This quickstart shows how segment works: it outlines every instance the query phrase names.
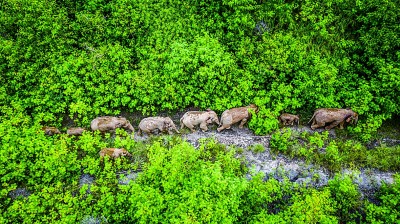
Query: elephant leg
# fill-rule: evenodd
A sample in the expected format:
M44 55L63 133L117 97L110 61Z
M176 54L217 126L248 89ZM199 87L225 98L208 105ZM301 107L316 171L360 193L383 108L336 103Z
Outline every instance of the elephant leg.
M220 132L226 128L223 126L220 127L216 129L218 130L216 131Z
M153 135L152 134L150 130L145 130L144 132L149 136Z
M244 124L248 121L247 120L245 117L241 122L239 126L239 128L243 128Z
M206 122L202 122L200 125L200 127L202 130L204 132L208 130L207 125L207 123Z
M217 131L220 132L225 129L230 129L231 128L230 125L223 124L221 127L217 128Z
M311 129L314 130L317 128L325 126L325 122L313 122L312 126L311 124Z
M342 121L341 123L340 121L339 127L340 129L344 129L344 121Z
M189 128L192 132L195 132L194 126L193 125L189 123L187 124L185 123L184 125Z
M336 126L341 122L339 121L334 121L334 122L329 125L330 126L325 127L326 130L329 130Z

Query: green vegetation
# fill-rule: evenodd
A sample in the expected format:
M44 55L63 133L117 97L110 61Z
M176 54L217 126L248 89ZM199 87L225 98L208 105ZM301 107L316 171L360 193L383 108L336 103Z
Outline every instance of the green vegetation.
M306 120L318 107L350 107L361 115L358 127L349 127L350 132L364 140L369 139L385 120L399 114L400 100L398 93L400 86L399 58L400 12L396 1L370 0L354 2L349 0L285 1L278 0L266 1L243 0L239 1L162 1L122 0L104 1L8 0L0 4L0 74L0 114L21 112L58 127L65 114L86 127L95 116L117 114L123 111L149 114L167 110L180 110L187 107L211 108L218 112L233 107L256 103L260 108L260 113L248 125L258 134L266 134L278 128L276 117L283 111L304 114Z
M271 137L270 145L272 150L276 153L282 153L292 158L301 158L308 162L321 165L333 172L337 172L344 168L373 168L385 171L393 171L398 172L400 169L400 145L390 147L382 145L369 150L360 142L355 140L337 139L329 138L329 133L325 131L321 133L316 132L312 134L305 132L299 133L288 128L284 128L284 129L274 132Z
M187 107L210 108L220 113L226 109L256 103L260 110L249 122L249 128L259 135L271 134L271 148L290 157L321 165L335 173L343 168L365 167L398 172L400 165L400 148L381 146L368 151L362 143L373 138L382 138L376 132L387 119L398 119L400 109L400 9L396 0L307 0L303 1L261 0L184 1L146 0L8 0L0 2L0 223L84 223L97 222L120 223L202 223L356 223L360 222L395 223L400 219L399 204L400 177L391 185L385 185L376 193L377 203L372 203L362 196L349 177L339 175L326 186L318 189L301 186L287 181L279 182L254 173L251 179L244 178L251 172L237 156L243 149L228 148L210 139L203 140L198 150L177 137L152 138L148 143L136 142L124 130L118 130L115 136L86 131L80 138L65 135L45 136L41 129L43 125L56 126L64 133L63 122L71 118L77 126L88 127L92 119L99 115L138 114L148 115L168 111L181 111ZM344 134L352 140L330 139L327 132L311 134L295 132L289 129L279 130L277 116L282 112L301 114L302 122L307 122L315 109L322 107L351 108L361 116L357 126L348 126ZM103 147L123 147L133 154L132 158L106 159L101 162L98 153ZM137 179L125 185L118 183L123 174L139 173ZM93 177L93 183L79 183L83 174ZM257 144L251 149L258 154L266 150ZM17 189L26 195L15 197Z
M2 188L0 195L0 222L5 223L37 222L56 223L71 223L97 221L112 223L168 223L172 222L199 223L207 222L240 223L285 223L289 222L302 223L330 223L360 221L393 221L399 219L398 206L399 179L392 185L385 185L377 194L378 205L361 198L357 187L348 176L338 176L331 180L327 186L319 189L307 188L287 181L279 182L273 178L265 181L262 173L253 173L250 180L244 177L249 171L240 160L236 158L236 148L228 148L212 139L203 139L198 150L177 136L169 136L154 138L146 145L133 141L125 131L120 130L111 142L109 136L102 137L98 132L87 132L79 138L68 136L64 134L49 137L44 135L37 124L31 125L29 117L25 121L14 126L11 121L5 121L0 125L2 143L0 147L1 158L0 165ZM132 158L105 159L102 163L97 152L104 147L124 147L133 154ZM121 170L139 173L136 180L132 180L127 184L120 184ZM29 197L9 197L18 188L23 188L30 192ZM80 183L81 174L93 176L92 182Z

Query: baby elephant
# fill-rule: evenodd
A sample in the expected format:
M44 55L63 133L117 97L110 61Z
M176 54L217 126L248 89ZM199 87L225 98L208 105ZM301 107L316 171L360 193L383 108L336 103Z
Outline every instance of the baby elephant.
M219 125L220 124L218 118L217 114L213 111L209 109L205 110L207 111L189 111L184 114L180 120L181 128L182 130L185 126L187 127L193 132L195 132L194 126L201 124L199 125L203 132L208 131L207 124L211 124L214 122Z
M251 114L248 110L253 110L254 112L258 112L258 107L254 104L250 104L249 106L236 108L229 109L224 111L221 116L221 126L216 130L219 132L225 129L230 129L232 125L241 121L240 125L239 123L239 128L243 128L244 124L251 118Z
M55 127L50 127L46 126L41 129L46 133L44 134L51 136L57 134L61 134L61 132Z
M176 133L180 133L176 128L176 127L171 118L167 117L149 117L141 120L139 124L139 134L142 135L142 131L148 133L146 134L151 135L151 131L152 132L158 129L161 132L167 132L172 135L172 131L173 129Z
M70 128L67 130L67 134L69 135L73 135L78 136L82 135L82 134L85 130L84 128L78 127L73 127L75 128Z
M124 156L132 156L128 151L123 148L103 148L99 153L100 157L103 158L105 156L109 156L113 158L118 158Z
M98 130L102 132L111 132L115 131L115 129L119 128L123 128L132 132L134 132L134 128L126 118L122 117L103 116L101 117L95 118L91 123L91 129L94 131Z
M299 116L297 115L295 115L287 113L284 113L279 116L279 121L284 125L291 125L293 126L295 124L299 125Z

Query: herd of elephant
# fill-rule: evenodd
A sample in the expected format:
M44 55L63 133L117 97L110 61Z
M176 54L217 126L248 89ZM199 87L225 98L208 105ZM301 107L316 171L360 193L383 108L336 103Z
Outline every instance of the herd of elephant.
M244 124L250 119L252 114L250 110L257 114L259 108L254 104L250 104L249 106L234 108L226 110L222 113L220 121L216 112L209 109L205 111L188 111L180 118L181 130L185 127L189 128L193 132L195 132L194 126L199 125L201 130L204 132L208 130L207 124L208 125L215 123L220 126L216 130L220 132L226 129L230 129L232 125L240 122L239 128L243 128ZM349 108L345 109L329 108L321 108L316 110L308 123L312 121L311 128L312 129L323 127L328 130L338 125L342 129L345 123L357 123L358 119L358 114ZM148 117L141 120L138 127L140 136L144 132L148 135L150 135L156 131L163 132L167 132L172 135L172 130L180 134L171 118L167 117ZM120 117L108 116L102 116L94 119L91 123L91 129L94 131L98 130L101 132L112 132L118 128L122 128L128 131L134 132L134 128L126 118L119 116ZM299 116L286 113L282 113L278 119L284 125L290 125L299 124ZM61 132L56 127L43 127L45 134L49 135L60 134ZM67 134L72 135L81 135L85 129L78 127L67 129Z
M220 121L215 112L209 109L205 111L188 111L180 118L181 130L185 127L189 128L193 132L195 132L194 127L198 125L203 132L208 130L207 125L215 123L220 126L216 130L220 132L226 129L230 129L232 125L240 122L239 128L243 128L244 124L251 118L252 112L257 113L258 109L256 105L250 104L249 106L234 108L226 110L222 113ZM316 110L308 123L312 122L311 129L323 127L328 130L338 125L342 130L345 123L357 123L358 119L358 114L349 108L345 109L329 108L321 108ZM172 133L172 131L179 132L171 118L167 117L148 117L141 120L138 127L140 136L144 132L149 135L156 131ZM134 132L134 128L126 118L122 117L106 116L102 116L94 119L91 123L91 128L93 131L108 132L113 132L118 128L122 128L128 131ZM107 155L115 158L123 156L132 156L129 152L122 148L106 148L101 150L99 154L101 158ZM287 113L282 113L278 119L284 125L299 125L299 116ZM86 129L79 127L74 127L67 130L67 135L73 135L80 136ZM46 127L42 128L46 135L52 135L62 133L55 127Z

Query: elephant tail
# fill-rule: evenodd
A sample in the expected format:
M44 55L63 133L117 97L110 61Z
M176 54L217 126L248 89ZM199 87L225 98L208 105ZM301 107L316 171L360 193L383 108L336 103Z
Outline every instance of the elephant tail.
M183 117L180 118L180 124L182 130L184 128L183 121Z
M318 112L315 112L312 117L308 122L307 124L308 124L313 120L317 113Z

